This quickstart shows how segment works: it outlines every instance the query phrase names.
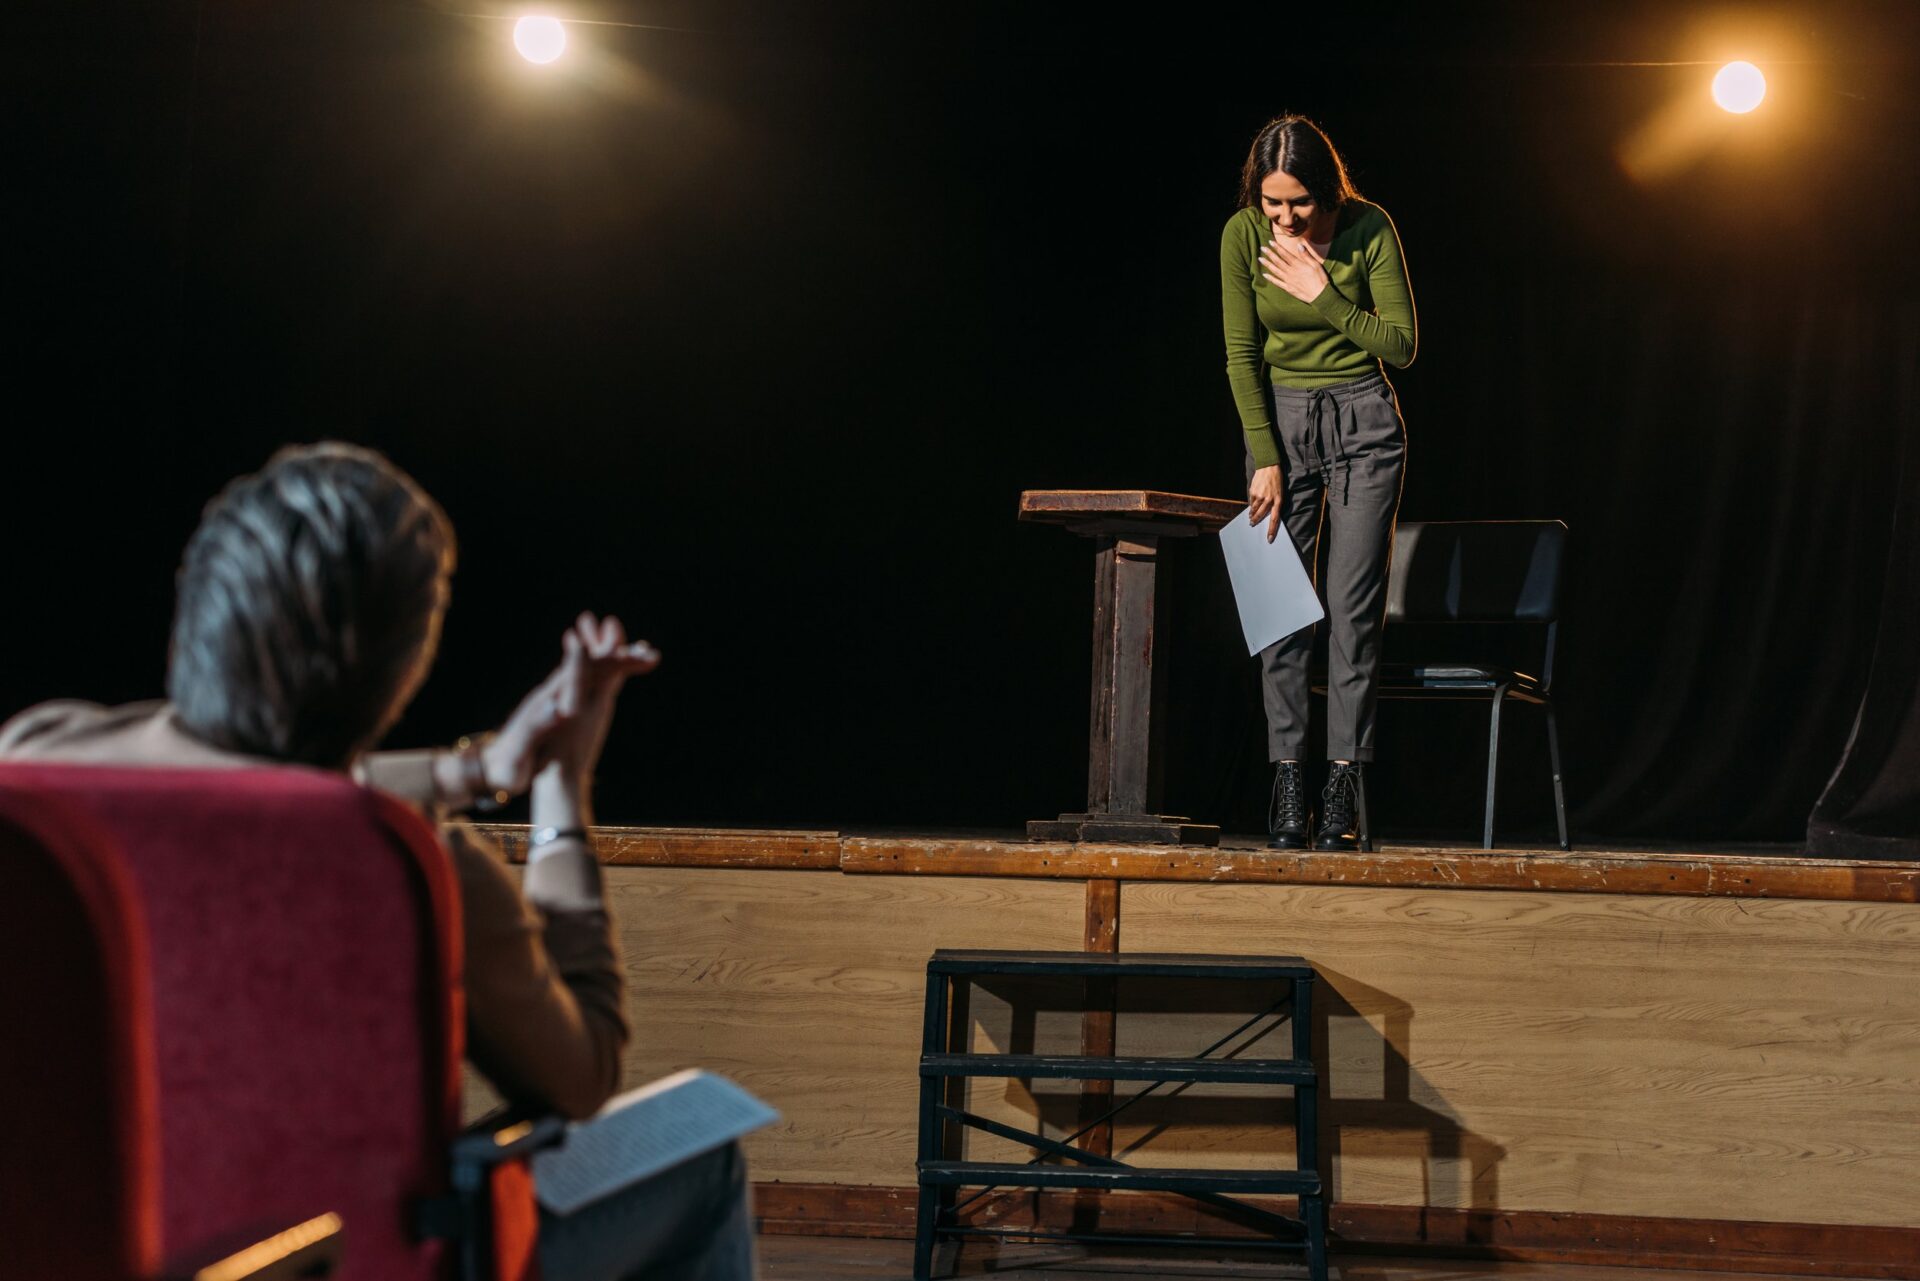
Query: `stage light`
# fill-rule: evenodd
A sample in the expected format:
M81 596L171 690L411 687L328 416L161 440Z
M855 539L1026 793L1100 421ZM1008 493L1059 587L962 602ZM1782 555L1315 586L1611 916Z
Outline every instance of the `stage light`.
M567 39L564 26L558 19L544 16L523 16L516 23L513 35L515 47L528 61L538 64L550 63L559 57L565 48Z
M1734 61L1722 67L1712 81L1711 91L1714 101L1723 109L1731 113L1744 114L1756 108L1765 97L1767 86L1765 77L1758 67L1747 61Z

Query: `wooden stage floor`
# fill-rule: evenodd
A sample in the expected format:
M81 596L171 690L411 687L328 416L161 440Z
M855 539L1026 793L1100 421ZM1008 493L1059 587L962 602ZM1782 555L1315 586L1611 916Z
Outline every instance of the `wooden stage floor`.
M992 1276L1005 1281L1045 1281L1049 1278L1080 1278L1089 1281L1140 1281L1144 1278L1198 1278L1207 1281L1292 1281L1307 1274L1299 1264L1226 1259L1215 1253L1183 1253L1160 1250L1089 1254L1081 1250L1031 1245L973 1248L946 1277ZM1353 1257L1333 1259L1329 1274L1334 1281L1700 1281L1701 1272L1614 1266L1605 1267L1547 1263ZM912 1243L766 1235L759 1242L760 1281L903 1281L911 1275ZM1759 1281L1770 1274L1713 1272L1718 1281ZM1810 1273L1802 1281L1830 1281Z

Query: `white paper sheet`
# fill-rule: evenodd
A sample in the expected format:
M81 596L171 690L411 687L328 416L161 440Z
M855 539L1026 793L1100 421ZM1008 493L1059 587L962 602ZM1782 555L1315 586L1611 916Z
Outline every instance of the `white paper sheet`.
M1273 543L1266 541L1267 520L1251 526L1244 508L1220 529L1220 539L1250 655L1258 653L1273 643L1320 620L1325 614L1309 577L1283 525Z

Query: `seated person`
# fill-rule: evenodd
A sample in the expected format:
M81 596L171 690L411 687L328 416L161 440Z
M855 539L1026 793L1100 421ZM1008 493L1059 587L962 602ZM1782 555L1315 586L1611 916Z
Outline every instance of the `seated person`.
M462 899L469 1057L513 1104L589 1117L618 1089L628 1029L614 927L603 901L599 865L588 843L593 772L624 680L656 667L659 655L643 642L628 644L618 619L582 615L563 637L561 662L493 736L455 752L370 753L419 689L435 655L454 562L453 530L439 506L410 478L372 450L329 443L281 450L260 472L234 480L209 503L183 554L164 700L112 708L69 700L41 704L0 725L0 758L191 767L295 764L345 772L416 802L437 819L451 853ZM542 1215L539 1252L546 1278L749 1278L752 1264L744 1162L730 1145L564 1218ZM523 882L518 888L489 840L445 814L487 795L530 790L533 832Z

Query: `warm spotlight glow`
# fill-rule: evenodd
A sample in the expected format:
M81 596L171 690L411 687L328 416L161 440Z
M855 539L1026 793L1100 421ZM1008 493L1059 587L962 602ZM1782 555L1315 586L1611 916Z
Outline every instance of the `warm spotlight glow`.
M514 44L523 57L536 64L547 64L558 58L565 49L567 37L564 26L556 18L541 16L523 16L516 22L513 35Z
M1749 112L1758 106L1765 96L1767 89L1766 79L1758 67L1747 61L1735 61L1723 66L1713 79L1711 90L1714 101L1726 111L1738 114Z

